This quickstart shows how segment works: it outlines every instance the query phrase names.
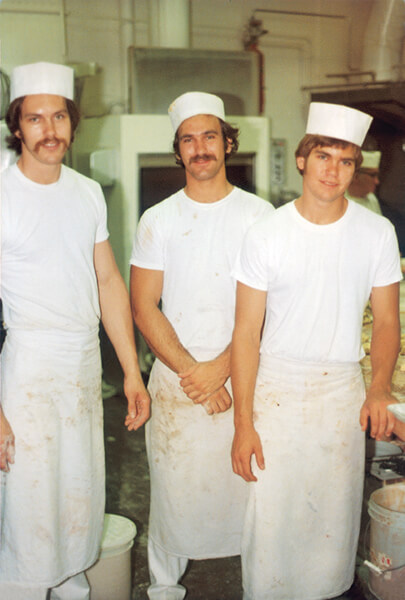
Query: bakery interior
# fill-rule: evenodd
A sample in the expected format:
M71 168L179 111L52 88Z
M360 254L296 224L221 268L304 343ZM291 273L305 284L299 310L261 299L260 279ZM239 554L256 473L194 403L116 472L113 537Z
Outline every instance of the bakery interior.
M208 0L0 0L1 78L1 167L11 160L4 149L4 114L8 99L8 77L14 65L45 60L74 66L76 97L83 118L66 163L101 183L108 206L111 242L123 277L128 281L131 246L137 222L144 210L183 186L183 171L175 165L171 149L172 134L166 110L171 100L183 92L197 89L218 94L224 101L228 120L241 128L240 150L229 164L228 177L234 183L280 206L296 197L302 183L294 163L294 150L303 133L310 100L342 103L367 112L375 117L363 148L382 151L379 184L376 192L383 215L390 219L396 228L401 255L405 257L405 1L399 0ZM143 430L132 434L124 428L126 406L122 391L122 375L111 344L101 330L105 391L104 407L107 484L107 513L124 516L136 524L137 531L131 551L131 600L145 600L148 581L146 550L149 497L149 482ZM368 512L369 497L375 490L405 480L405 443L392 439L377 444L368 438L365 471L364 505L355 585L343 598L379 598L369 589L370 569L364 561L369 559L370 518ZM190 600L238 600L242 598L239 557L191 562L184 579ZM393 390L399 401L405 401L405 283L401 282L401 350L393 380ZM372 321L368 308L364 314L363 343L366 355L362 362L366 382L370 380L371 368L369 355ZM146 381L153 357L139 337L140 362ZM382 599L401 600L405 599L405 568L402 569L402 592Z

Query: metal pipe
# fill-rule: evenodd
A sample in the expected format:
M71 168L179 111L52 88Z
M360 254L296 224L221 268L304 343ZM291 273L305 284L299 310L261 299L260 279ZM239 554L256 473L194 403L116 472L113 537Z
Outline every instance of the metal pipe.
M373 71L358 71L349 73L331 74L326 74L325 77L328 78L348 78L363 75L368 75L370 76L372 81L376 81L375 72Z
M120 39L120 64L121 74L120 78L121 84L121 97L123 100L123 111L128 112L129 107L128 88L129 90L128 71L128 48L134 44L134 9L133 0L119 0L119 17Z
M317 13L297 11L291 11L271 9L254 9L253 13L258 12L272 13L279 14L285 14L289 15L302 16L319 17L324 18L341 19L345 20L350 18L345 15L329 14L321 13Z
M67 36L66 29L65 6L65 0L59 0L60 11L59 11L61 27L62 49L62 55L65 63L68 57Z
M368 89L374 88L378 89L387 85L391 85L393 87L402 87L404 83L398 82L394 82L391 80L379 80L372 82L363 82L347 84L325 84L309 86L305 86L301 88L304 91L311 91L319 89L343 89L350 90L355 89L370 88Z
M16 8L18 7L12 8L0 6L0 13L21 14L48 15L56 16L60 15L60 11L55 10L43 9L36 9Z

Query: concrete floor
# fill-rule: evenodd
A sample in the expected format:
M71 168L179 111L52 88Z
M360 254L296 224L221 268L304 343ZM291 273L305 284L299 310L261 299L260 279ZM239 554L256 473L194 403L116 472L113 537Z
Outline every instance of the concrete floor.
M124 398L120 395L104 401L107 486L107 512L124 516L136 523L137 533L132 553L133 585L132 600L147 600L146 592L149 582L148 577L146 547L149 499L149 480L144 439L144 430L128 433L123 424L126 412L126 403ZM188 591L187 600L242 600L242 594L239 556L229 558L191 562L183 581ZM361 568L352 589L339 600L370 600L374 598L368 591L365 579L367 569Z
M132 556L133 578L133 589L132 600L147 600L146 590L149 584L146 547L149 500L149 479L144 439L144 430L129 433L123 426L126 410L126 404L122 395L104 401L107 487L107 497L106 512L122 515L130 519L136 524L137 530ZM239 556L222 559L199 561L192 561L183 580L188 591L187 600L239 600L242 598Z

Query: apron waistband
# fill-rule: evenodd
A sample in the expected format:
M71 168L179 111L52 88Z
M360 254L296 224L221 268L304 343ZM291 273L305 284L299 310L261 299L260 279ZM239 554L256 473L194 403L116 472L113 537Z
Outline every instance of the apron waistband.
M362 374L360 363L354 361L342 362L319 362L303 361L266 354L260 354L259 371L264 375L268 374L277 377L284 377L290 374L297 378L306 376L323 379L327 374L329 379L336 377L352 377L357 375L360 377Z
M98 328L94 330L78 332L76 331L69 331L58 329L39 329L27 330L11 328L7 330L6 339L8 343L14 343L23 344L26 346L38 346L45 342L48 346L75 345L79 345L82 347L89 347L98 346L99 343Z

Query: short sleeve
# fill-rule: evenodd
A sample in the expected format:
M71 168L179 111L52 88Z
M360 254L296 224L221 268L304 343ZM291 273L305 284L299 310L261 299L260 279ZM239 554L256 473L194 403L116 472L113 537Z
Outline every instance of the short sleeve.
M402 280L402 274L400 262L400 255L397 237L393 225L385 218L385 227L378 250L378 261L373 283L373 287L383 287Z
M266 237L262 224L255 224L248 229L246 234L231 274L235 279L248 286L260 290L267 291L269 282L267 258L268 256Z
M138 224L133 244L130 264L136 266L143 268L157 270L164 270L164 248L159 226L160 224L159 217L155 210L149 209L142 216Z
M109 234L107 224L107 209L105 200L101 188L99 188L97 195L99 210L99 216L97 228L96 233L95 243L97 243L105 241L109 238Z

